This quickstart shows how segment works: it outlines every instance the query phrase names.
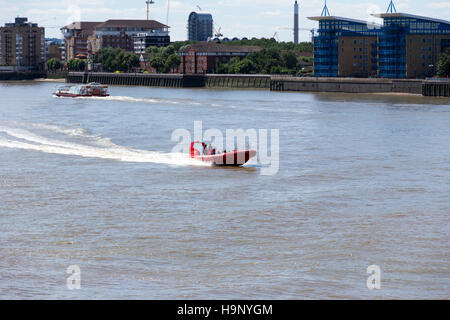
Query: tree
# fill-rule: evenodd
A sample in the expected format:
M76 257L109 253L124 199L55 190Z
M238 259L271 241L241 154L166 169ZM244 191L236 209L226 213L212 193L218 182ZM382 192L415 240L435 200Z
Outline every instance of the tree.
M162 56L158 54L150 57L149 62L150 66L152 66L158 73L165 72L166 62Z
M179 67L181 63L181 59L179 55L178 57L178 54L174 53L167 58L166 63L166 69L171 70L169 69L174 69Z
M69 71L84 71L86 66L85 61L78 59L72 59L67 62L67 67Z
M247 58L245 58L234 66L234 73L239 74L255 74L258 72L258 68L255 62Z
M62 64L60 60L56 58L52 58L47 61L47 67L49 71L53 71L60 70L62 66Z
M297 66L297 58L296 54L292 51L286 51L281 54L281 58L284 66L289 69L295 69Z
M439 60L437 68L437 72L440 77L445 77L450 76L450 48L449 48L445 51L447 52L442 53Z
M123 50L119 48L114 49L110 48L104 48L99 50L94 57L94 62L102 64L104 69L110 72L120 71L124 72L128 72L131 70L140 66L140 61L138 56L132 53L127 53Z
M154 55L159 54L160 52L160 48L159 48L155 46L150 46L146 49L146 53L151 56Z

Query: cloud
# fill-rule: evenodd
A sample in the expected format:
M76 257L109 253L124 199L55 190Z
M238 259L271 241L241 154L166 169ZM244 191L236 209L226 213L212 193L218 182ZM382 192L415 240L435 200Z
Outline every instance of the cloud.
M191 11L198 11L197 5L213 15L216 30L220 25L225 36L230 37L272 37L278 26L292 27L293 21L294 0L171 0L169 23L171 27L171 36L173 40L186 40L186 27L188 16ZM0 0L0 23L13 21L15 16L27 16L30 20L46 27L46 35L52 37L62 37L58 27L65 25L67 20L74 19L79 12L80 19L90 21L103 21L109 19L145 19L146 15L145 0L43 0L39 1L33 0L14 1L6 0ZM388 4L388 0L328 0L328 6L332 15L342 16L364 20L374 19L368 14L378 10L384 13ZM414 14L424 15L448 20L450 8L450 2L443 0L432 0L428 2L417 0L395 0L396 9ZM300 0L300 28L308 29L317 28L317 22L311 21L306 17L320 15L323 7L323 0ZM165 23L167 14L167 0L156 0L150 11L151 18ZM288 30L279 30L278 35L282 41L292 40L292 32ZM310 40L310 32L301 30L301 41ZM67 10L71 6L78 6L80 10Z
M450 2L432 2L428 4L427 7L433 9L441 9L450 8Z

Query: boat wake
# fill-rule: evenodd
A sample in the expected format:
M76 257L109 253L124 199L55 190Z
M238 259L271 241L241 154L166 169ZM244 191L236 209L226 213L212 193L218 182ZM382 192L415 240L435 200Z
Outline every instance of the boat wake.
M152 98L148 97L146 98L142 98L126 96L119 96L97 97L93 96L91 97L81 97L69 98L72 99L86 100L109 101L125 102L134 103L154 104L175 105L183 105L200 106L204 105L212 107L220 107L223 105L216 103L204 103L189 99L170 99ZM53 98L58 99L68 99L65 97L59 97L53 96Z
M154 151L134 149L114 144L110 139L89 133L89 131L78 126L74 127L61 127L52 125L40 124L24 124L14 123L14 125L2 125L0 122L0 148L18 149L36 151L45 153L63 155L119 161L123 162L146 163L162 164L178 166L208 166L208 164L190 158L189 155L180 153L165 153Z

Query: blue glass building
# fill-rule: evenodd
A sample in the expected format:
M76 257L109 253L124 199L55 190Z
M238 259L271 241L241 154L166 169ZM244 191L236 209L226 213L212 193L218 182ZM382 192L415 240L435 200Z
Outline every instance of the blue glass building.
M435 75L440 54L450 47L450 22L448 21L400 13L392 12L383 14L372 15L383 19L383 25L370 24L365 21L326 15L308 18L319 22L318 34L314 39L314 75L320 77L365 77L374 76L388 78L422 78Z

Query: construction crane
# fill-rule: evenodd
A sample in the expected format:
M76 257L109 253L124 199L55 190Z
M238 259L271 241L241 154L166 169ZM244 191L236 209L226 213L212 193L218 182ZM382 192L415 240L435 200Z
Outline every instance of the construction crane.
M312 39L313 39L315 35L316 29L299 28L299 30L303 31L307 31L311 32ZM281 30L285 30L294 31L294 28L286 27L280 27L276 29Z
M169 21L170 5L170 0L167 0L167 9L166 22L167 27L169 25Z
M224 36L223 35L221 31L222 29L222 27L220 27L216 30L215 31L215 36L216 38L220 38Z
M148 0L146 1L147 7L147 21L149 20L150 14L150 4L154 4L155 2L152 0Z
M274 39L278 42L280 42L280 40L278 36L278 32L275 32L272 38L273 39Z

